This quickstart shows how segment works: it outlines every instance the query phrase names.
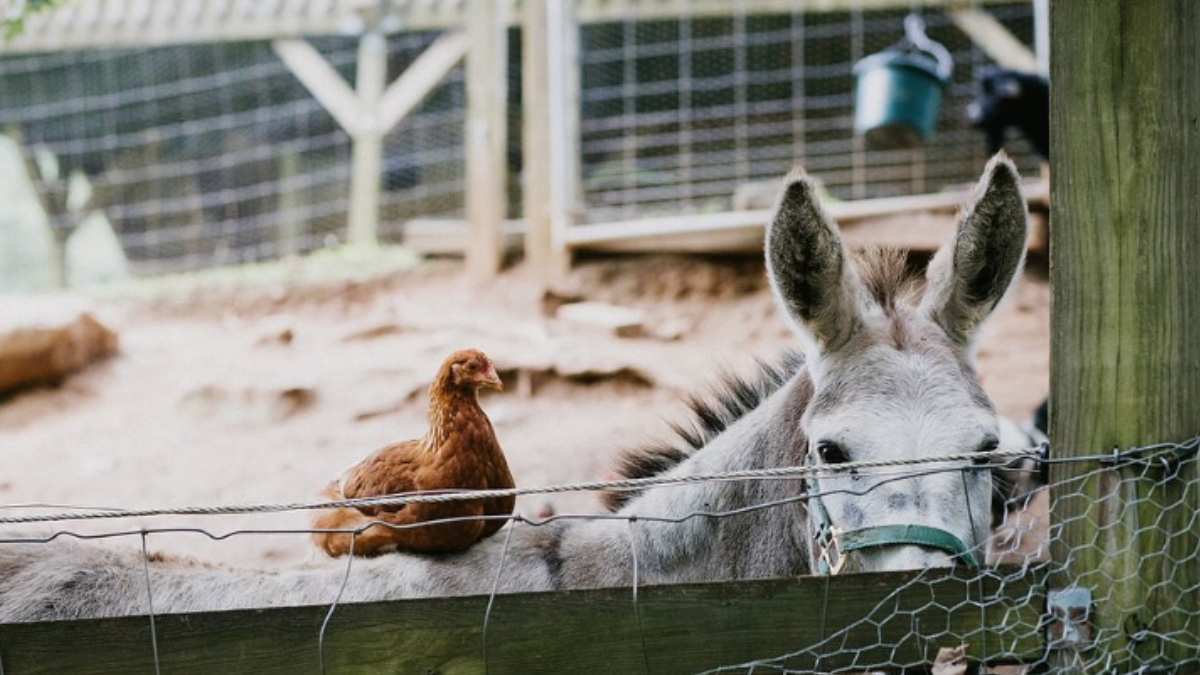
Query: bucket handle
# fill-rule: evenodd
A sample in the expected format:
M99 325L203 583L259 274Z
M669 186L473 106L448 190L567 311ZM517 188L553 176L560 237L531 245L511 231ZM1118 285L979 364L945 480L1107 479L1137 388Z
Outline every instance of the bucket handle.
M941 44L929 38L925 30L925 22L919 14L911 13L906 16L904 21L905 37L899 44L903 45L907 43L917 50L925 52L933 56L937 64L937 75L944 81L949 81L953 71L953 60L949 51Z

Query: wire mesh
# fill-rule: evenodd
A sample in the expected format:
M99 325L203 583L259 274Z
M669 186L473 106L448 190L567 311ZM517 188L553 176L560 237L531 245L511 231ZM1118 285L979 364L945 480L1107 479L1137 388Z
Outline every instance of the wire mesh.
M266 41L16 55L0 58L0 85L5 93L0 130L18 141L33 185L13 192L15 202L40 201L49 208L44 227L29 213L8 205L9 236L16 242L0 251L0 285L10 288L47 286L55 267L53 236L68 236L86 215L67 208L73 171L87 177L93 198L88 214L99 210L118 243L106 245L135 274L172 272L275 259L345 240L352 140L280 61ZM983 137L965 121L975 76L988 60L941 10L923 9L930 36L949 47L957 66L944 100L938 131L923 147L909 150L869 151L853 132L853 63L898 41L905 9L809 11L797 0L790 11L751 12L741 3L730 3L728 16L691 15L692 3L679 3L678 17L582 24L580 31L582 223L737 208L740 189L781 175L800 162L839 200L930 192L972 180L986 159ZM379 236L398 242L411 218L462 218L466 100L463 68L457 68L385 139ZM521 30L514 26L508 35L508 216L522 214ZM436 30L389 34L389 75L395 77L438 37ZM344 79L354 80L357 42L355 37L323 37L310 40ZM989 5L990 13L1027 45L1033 42L1032 8L1025 3ZM1021 169L1033 171L1037 160L1021 140L1010 146ZM79 283L105 279L103 260L98 273L76 275Z
M808 615L809 628L781 644L778 638L744 646L754 657L681 672L728 673L933 672L938 675L963 674L969 662L987 661L981 672L1190 673L1200 664L1200 641L1194 628L1200 617L1200 575L1194 564L1200 515L1200 438L1091 456L1056 458L1045 453L994 452L996 482L1008 495L994 519L983 568L926 569L893 577L894 584L879 586L887 576L873 575L867 585L879 588L876 599L847 611L826 576L823 594L814 594L798 612ZM482 667L488 668L488 633L503 628L504 615L495 613L502 574L529 559L509 552L516 531L575 521L610 521L623 526L631 563L631 624L637 628L629 662L654 673L653 663L673 656L662 652L662 608L639 577L661 564L655 537L637 537L643 527L685 527L696 519L727 520L739 527L752 525L757 514L841 493L858 494L852 486L816 492L801 491L792 499L669 516L629 509L613 514L560 514L537 520L516 516L504 535L499 557L479 577L490 590L482 620ZM727 483L772 480L798 481L811 472L850 472L865 484L862 493L934 472L968 474L989 469L946 457L936 461L908 460L891 466L791 467L782 475L705 476L703 480ZM187 531L220 541L235 536L305 536L317 530L242 529L218 533L203 527L156 526L85 534L61 529L47 536L7 536L0 544L46 545L60 538L140 538L143 556L135 573L146 581L141 598L155 598L145 542L150 535ZM357 572L351 556L341 572L341 584L320 628L320 657L324 665L325 633ZM483 498L484 493L447 492L434 495L397 495L380 499L430 499L466 501ZM375 525L399 529L430 526L442 521L396 526L378 521L344 532L352 537ZM680 489L667 477L658 486L639 481L639 488ZM561 487L565 489L613 489L622 483ZM217 517L239 511L212 507L202 513ZM158 514L196 514L194 509L176 509ZM820 632L811 631L812 616L819 622ZM64 514L40 516L53 522Z
M751 14L742 3L731 3L728 17L683 15L674 20L630 21L586 25L581 28L583 189L590 223L669 214L725 211L736 206L735 193L749 182L777 179L798 162L820 180L833 197L844 200L926 193L973 180L988 157L981 135L967 121L966 109L973 96L975 75L990 62L941 10L923 10L929 36L949 48L955 63L954 77L946 90L937 131L923 147L906 150L868 150L853 132L854 84L852 69L857 60L895 44L901 37L905 9L810 12L797 0L791 13ZM1033 43L1032 7L1026 4L990 6L987 10L1027 46ZM1021 169L1036 170L1037 160L1023 141L1010 148Z
M91 184L91 206L107 218L133 273L173 272L274 259L316 249L345 239L352 141L275 54L269 42L184 45L141 50L98 50L13 56L0 59L0 85L6 96L0 113L0 129L20 142L37 195L49 206L50 227L65 238L79 221L66 207L69 174L81 172ZM381 234L386 242L399 238L398 222L416 215L456 214L462 211L462 144L465 104L463 68L459 66L386 139L382 177ZM398 33L388 38L388 71L394 78L440 35L436 31ZM355 81L357 38L326 37L309 40L344 80ZM14 269L2 278L13 286Z

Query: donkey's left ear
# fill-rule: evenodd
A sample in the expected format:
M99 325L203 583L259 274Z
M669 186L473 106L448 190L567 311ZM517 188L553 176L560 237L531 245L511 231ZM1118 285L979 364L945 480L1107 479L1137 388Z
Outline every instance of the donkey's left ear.
M968 204L960 214L955 237L939 250L927 271L928 285L921 307L957 343L968 344L984 321L1003 298L1023 265L1028 233L1026 203L1020 189L1020 179L1015 167L1004 152L999 152L988 164Z

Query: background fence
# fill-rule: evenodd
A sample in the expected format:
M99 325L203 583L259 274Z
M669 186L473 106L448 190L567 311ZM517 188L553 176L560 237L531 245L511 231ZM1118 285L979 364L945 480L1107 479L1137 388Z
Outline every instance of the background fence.
M357 36L337 37L335 21L326 29L294 29L283 6L252 11L216 1L194 2L233 26L238 20L262 27L258 32L226 27L227 37L177 27L188 20L184 8L143 10L160 18L161 28L139 15L139 6L96 0L79 0L31 22L29 35L5 47L0 58L1 126L27 162L32 188L19 190L4 220L0 283L13 288L43 283L35 268L46 268L47 227L62 239L93 213L90 230L112 230L117 244L78 246L123 254L134 273L154 274L277 258L345 241L353 167L353 138L284 64L267 37L309 32L310 42L339 75L351 83L360 76ZM755 181L774 180L799 161L820 178L833 198L845 200L925 193L972 181L986 159L982 135L969 128L964 115L977 73L990 61L938 6L922 9L932 37L948 45L957 64L936 135L923 149L869 152L852 132L854 62L899 40L907 3L839 3L815 11L803 0L767 3L673 3L668 10L628 11L610 3L567 2L578 34L578 98L569 104L579 127L571 143L580 182L578 202L566 205L574 225L669 215L725 212L738 207L735 195ZM467 93L463 66L450 69L383 140L378 235L385 242L402 242L408 225L461 243L467 235L453 226L465 217ZM518 5L501 2L508 35L502 216L521 218L529 179L523 130L522 31ZM386 69L392 77L404 73L439 36L464 27L467 14L459 2L383 3L400 18L379 23L386 31ZM1033 8L1025 1L987 5L994 17L1024 44L1033 44ZM163 33L162 47L130 48L131 36L104 40L107 19L133 32ZM1012 147L1022 168L1032 172L1037 162L1020 142ZM87 202L73 172L90 182L92 199ZM9 156L7 172L22 173L17 158Z
M37 190L49 204L64 204L69 173L82 172L92 184L96 204L108 218L135 272L170 272L275 258L345 241L351 164L351 139L278 58L267 41L159 47L147 50L98 50L17 56L0 60L0 87L5 93L0 125L18 138L32 166ZM416 215L461 214L464 111L462 68L449 76L420 108L387 137L382 177L384 236L395 242L403 221ZM388 68L400 72L438 36L435 32L393 34L388 41ZM357 38L323 38L312 41L328 62L346 77L354 78ZM72 215L64 209L51 213L51 226L60 231L73 226Z
M820 178L833 198L845 200L927 193L974 180L987 157L980 133L970 127L966 113L980 69L994 64L938 8L923 11L931 37L947 46L956 62L953 80L947 89L937 133L926 146L912 150L868 151L853 131L854 97L853 64L898 42L907 8L810 12L798 1L788 13L748 13L744 4L731 2L729 16L681 16L668 19L633 20L581 26L581 150L586 220L602 221L687 212L729 211L738 188L753 181L776 180L798 162ZM1033 7L1028 3L991 7L989 12L1025 44L1033 45ZM1037 163L1023 143L1012 146L1023 169L1035 172Z

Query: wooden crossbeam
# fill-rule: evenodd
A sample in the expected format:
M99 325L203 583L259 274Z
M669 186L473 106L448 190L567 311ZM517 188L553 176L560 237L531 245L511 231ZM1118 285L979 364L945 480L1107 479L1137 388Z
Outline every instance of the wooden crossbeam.
M363 30L362 0L293 0L269 2L235 2L231 0L141 0L137 3L121 0L71 0L52 10L29 16L23 33L0 43L0 53L13 54L103 48L146 48L156 46L352 34ZM740 0L732 4L727 0L579 0L574 3L574 19L582 23L625 21L671 20L680 16L699 17L729 16L732 10L747 15L801 12L811 13L863 9L910 8L912 0ZM456 0L424 0L379 3L378 22L388 31L404 31L462 29L467 19L466 3ZM966 7L976 5L1012 4L1029 0L922 0L921 7ZM520 23L520 7L509 2L506 9L506 24Z
M628 244L641 240L648 242L701 234L723 234L722 242L734 233L745 233L738 241L760 241L773 212L769 209L752 210L707 214L689 214L583 225L570 228L566 235L567 245L578 248L600 248L608 250L631 250ZM824 208L845 230L859 222L932 213L953 214L971 198L970 189L931 194L829 203ZM1022 190L1028 201L1034 204L1045 203L1047 196L1044 184L1038 179L1022 180ZM943 239L944 227L934 226L928 229L937 235L930 240L935 248ZM863 228L863 238L870 238L870 228ZM953 228L953 217L946 221Z
M384 92L379 103L376 122L381 133L385 134L393 128L433 92L437 86L466 56L469 44L468 36L463 32L453 32L442 35L419 56L406 69Z
M995 62L1005 68L1031 73L1038 71L1038 60L1034 53L989 12L977 9L951 9L946 12L957 27L961 30Z
M377 27L366 31L360 39L356 84L353 89L313 46L302 38L284 38L273 41L274 50L288 68L354 140L348 234L349 243L374 245L377 237L383 137L419 105L465 56L470 41L463 32L448 33L440 37L411 64L399 78L387 86L387 55L385 34Z
M882 664L928 665L940 647L970 643L969 657L1003 663L1036 659L1042 655L1042 585L1040 575L1008 568L981 576L977 571L927 571L642 587L635 608L631 588L497 595L485 635L482 624L488 597L465 597L340 605L333 614L324 637L324 660L327 673L540 674L645 672L688 673L776 657L775 665L792 670L869 670ZM163 673L174 675L318 675L318 635L329 606L313 606L156 616L157 647ZM26 675L74 672L102 675L153 672L153 655L148 617L0 625L0 642L6 671Z
M363 113L356 93L311 44L302 38L286 38L273 41L272 45L275 52L294 75L350 136L355 135L360 126Z

